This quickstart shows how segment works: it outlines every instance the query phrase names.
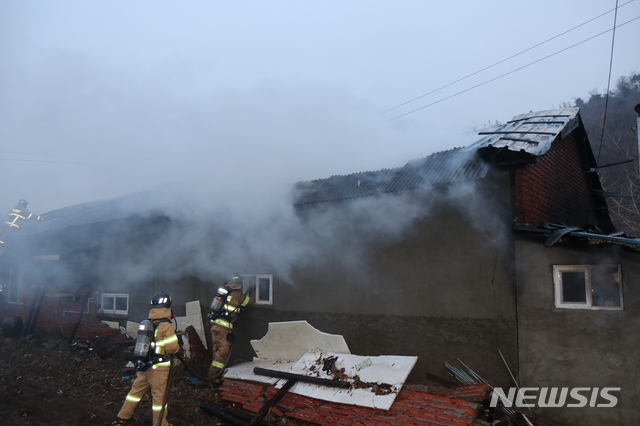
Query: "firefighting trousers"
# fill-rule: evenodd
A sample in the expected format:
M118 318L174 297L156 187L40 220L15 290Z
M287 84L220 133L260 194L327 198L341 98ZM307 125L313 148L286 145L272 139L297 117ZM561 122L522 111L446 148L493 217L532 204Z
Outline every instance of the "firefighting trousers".
M216 377L224 368L231 349L231 342L227 340L227 336L232 330L219 324L213 323L210 329L212 338L213 358L209 373L210 378Z
M151 389L152 398L153 426L161 425L158 421L167 387L169 373L169 369L150 369L146 371L139 371L130 391L126 397L123 405L117 416L122 419L130 419L133 415L135 408L142 397ZM161 426L170 426L166 419L167 415L167 407L165 407Z

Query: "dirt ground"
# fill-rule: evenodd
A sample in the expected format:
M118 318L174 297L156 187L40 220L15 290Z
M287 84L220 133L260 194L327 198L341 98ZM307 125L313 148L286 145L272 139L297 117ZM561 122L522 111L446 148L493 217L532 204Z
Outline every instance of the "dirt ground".
M109 425L114 421L135 376L135 370L126 368L125 345L112 342L92 342L77 340L70 346L64 339L46 337L8 338L0 336L0 424L14 426L28 425L33 426ZM215 417L201 410L200 402L214 402L214 390L207 385L195 384L189 378L194 376L180 364L173 372L169 400L170 409L167 419L175 426L197 426L226 425ZM151 426L151 402L148 394L140 403L134 415L139 421L134 424Z

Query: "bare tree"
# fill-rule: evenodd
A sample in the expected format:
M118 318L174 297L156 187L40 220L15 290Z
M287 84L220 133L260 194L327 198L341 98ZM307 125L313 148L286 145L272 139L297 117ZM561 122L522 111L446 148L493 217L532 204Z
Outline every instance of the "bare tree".
M579 98L575 100L575 106L581 107L581 115L598 164L598 174L605 192L612 220L617 229L631 236L640 236L640 178L638 174L638 140L637 135L635 105L640 103L640 74L633 73L628 77L621 77L618 81L615 89L610 92L608 102L605 96L594 90L586 102Z

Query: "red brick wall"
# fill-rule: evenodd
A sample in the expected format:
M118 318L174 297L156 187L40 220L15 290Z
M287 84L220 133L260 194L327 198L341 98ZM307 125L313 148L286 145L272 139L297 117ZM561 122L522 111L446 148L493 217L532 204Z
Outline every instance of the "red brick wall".
M516 170L515 174L516 194L517 224L523 226L537 226L542 222L550 222L576 226L582 226L588 224L597 225L597 221L594 204L588 187L587 178L583 170L575 137L571 134L563 140L557 140L553 142L549 151L544 155L539 157L537 162Z
M43 301L33 331L39 331L49 335L69 337L78 317L85 291L69 291L52 288L47 288L47 295ZM99 294L95 292L91 295L92 299L88 306L88 312L83 315L82 320L74 337L90 340L98 336L102 338L120 335L120 330L112 329L98 319L98 307L97 302ZM21 310L11 309L11 316L19 316L23 318L25 328L35 297L35 288L25 289L22 296L23 304ZM64 293L64 297L59 296Z
M460 400L448 397L401 389L389 411L365 407L335 403L319 400L289 392L270 410L271 416L290 418L307 423L324 426L336 425L349 426L363 425L368 426L385 426L389 425L406 426L468 426L473 424L480 403ZM272 398L278 389L268 384L229 379L224 379L224 384L219 390L222 396L222 401L227 405L257 413L266 399ZM476 395L484 397L488 394L488 386L484 384L473 390Z

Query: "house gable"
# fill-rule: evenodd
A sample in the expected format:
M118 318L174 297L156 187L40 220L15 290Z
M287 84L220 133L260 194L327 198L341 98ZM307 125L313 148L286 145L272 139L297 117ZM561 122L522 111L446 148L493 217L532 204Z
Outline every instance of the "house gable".
M554 142L546 154L537 158L536 162L514 170L516 201L516 225L521 226L537 226L544 222L559 223L571 226L598 226L601 222L598 217L596 204L592 196L588 174L578 152L578 146L574 133L565 138Z

